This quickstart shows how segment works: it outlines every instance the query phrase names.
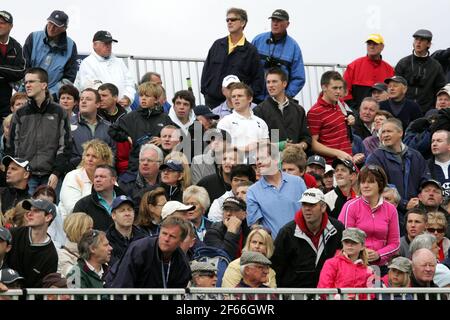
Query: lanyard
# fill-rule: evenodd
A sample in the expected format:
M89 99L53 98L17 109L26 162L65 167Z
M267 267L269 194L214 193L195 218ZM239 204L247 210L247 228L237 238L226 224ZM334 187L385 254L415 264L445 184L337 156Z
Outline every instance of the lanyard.
M169 277L170 269L171 265L171 261L170 260L168 266L167 270L167 274L165 274L164 262L162 260L161 262L161 266L162 274L163 284L164 288L167 288L167 285Z

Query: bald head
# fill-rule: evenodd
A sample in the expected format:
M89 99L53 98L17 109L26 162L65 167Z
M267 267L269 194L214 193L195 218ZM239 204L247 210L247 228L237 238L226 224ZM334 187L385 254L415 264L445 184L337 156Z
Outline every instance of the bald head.
M437 261L435 254L431 250L424 248L415 251L412 257L412 268L415 279L420 283L424 285L430 283L433 279L435 272Z

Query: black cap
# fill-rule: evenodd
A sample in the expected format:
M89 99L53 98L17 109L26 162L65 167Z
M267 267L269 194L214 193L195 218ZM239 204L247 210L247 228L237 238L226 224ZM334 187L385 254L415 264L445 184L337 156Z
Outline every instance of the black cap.
M390 78L385 79L384 82L384 83L388 84L392 81L399 83L400 83L406 86L408 85L407 81L404 77L396 75Z
M430 41L431 41L433 36L431 32L431 31L424 29L418 29L413 35L414 38L421 38L426 39Z
M213 113L207 106L203 105L199 105L194 108L194 112L196 116L203 116L209 119L213 119L217 120L221 117L218 115Z
M2 18L6 23L13 24L13 19L12 15L8 12L3 10L4 11L0 11L0 18Z
M289 21L289 15L285 10L281 9L276 9L269 18L269 19L273 19L284 20Z
M68 19L69 21L68 15L64 12L62 11L56 10L51 13L47 20L48 21L52 23L58 27L67 27L68 25Z
M226 209L234 211L239 211L241 210L246 211L246 203L242 200L236 197L229 197L225 199L222 206L223 210L227 210Z
M344 159L335 158L332 163L332 166L335 170L338 164L340 164L344 165L344 166L349 169L351 173L356 173L359 171L357 167L355 166L353 162L348 160Z
M46 200L42 199L27 199L22 202L22 207L26 210L31 210L31 207L34 207L44 211L48 213L53 214L51 215L56 218L57 212L56 206L52 203Z
M387 91L387 85L384 83L376 83L371 87L370 92L371 92L375 90L380 91Z
M312 155L314 156L310 156L307 160L307 166L313 164L314 164L321 166L324 170L326 167L326 163L324 158L318 155Z
M420 189L421 190L425 188L426 186L431 184L435 186L439 189L440 189L442 193L443 189L443 188L440 182L436 180L432 179L428 179L428 180L422 183Z
M18 272L12 269L8 268L5 268L0 270L0 282L4 283L5 284L11 284L16 281L21 280L25 279L24 278L20 276Z
M111 42L115 42L117 43L118 41L114 39L113 38L110 32L102 30L96 32L93 38L93 42L98 41L104 42L106 43Z
M2 159L2 164L7 168L11 162L13 162L15 163L26 170L27 172L31 172L31 167L28 160L27 160L20 158L14 158L8 155Z
M129 204L133 207L134 207L134 204L132 200L128 197L124 195L119 195L121 196L116 197L113 201L111 205L111 209L112 211L116 209L124 203L128 203Z

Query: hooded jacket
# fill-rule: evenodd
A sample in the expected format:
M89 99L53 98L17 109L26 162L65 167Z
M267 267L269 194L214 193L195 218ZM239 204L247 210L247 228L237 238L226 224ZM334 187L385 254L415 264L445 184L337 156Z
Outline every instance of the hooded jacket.
M294 221L289 222L279 231L274 243L275 247L274 253L271 259L272 263L272 267L276 273L276 283L279 288L283 288L287 287L294 288L316 288L319 280L319 275L325 261L335 255L336 251L342 247L341 240L344 227L341 222L329 216L327 223L323 226L321 234L318 237L318 248L314 245L311 239L307 234L308 230L304 230ZM301 208L296 214L296 219L303 219L303 214Z
M126 142L130 136L133 142L130 155L129 156L128 171L135 172L138 170L138 166L139 152L141 145L149 141L153 137L159 136L162 128L167 125L172 123L168 115L164 113L160 107L150 109L139 107L138 109L127 114L121 117L109 127L108 133L116 142Z
M325 262L321 271L317 288L367 288L371 282L371 278L373 271L368 266L364 265L360 259L353 261L341 253L343 252L338 252L335 257L329 259Z
M415 150L407 146L402 143L401 152L397 155L393 150L382 145L369 156L366 162L366 165L377 165L383 167L388 179L388 183L395 185L401 197L401 201L398 208L401 212L406 212L406 205L410 198L418 196L420 185L426 180L430 179L430 173L426 162L421 154Z

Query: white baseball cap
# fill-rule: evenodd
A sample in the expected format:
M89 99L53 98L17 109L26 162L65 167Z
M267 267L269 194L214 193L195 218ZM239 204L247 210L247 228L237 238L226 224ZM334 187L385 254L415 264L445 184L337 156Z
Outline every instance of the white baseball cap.
M162 220L163 220L177 211L190 211L196 208L195 207L194 205L185 205L182 203L178 201L168 201L163 207L161 212L161 216Z
M317 203L320 201L325 201L324 195L322 191L319 189L315 188L312 188L305 190L299 202L304 203L316 204Z
M222 87L227 87L231 84L234 83L239 83L240 81L240 79L235 75L226 75L228 76L224 77L222 84Z

